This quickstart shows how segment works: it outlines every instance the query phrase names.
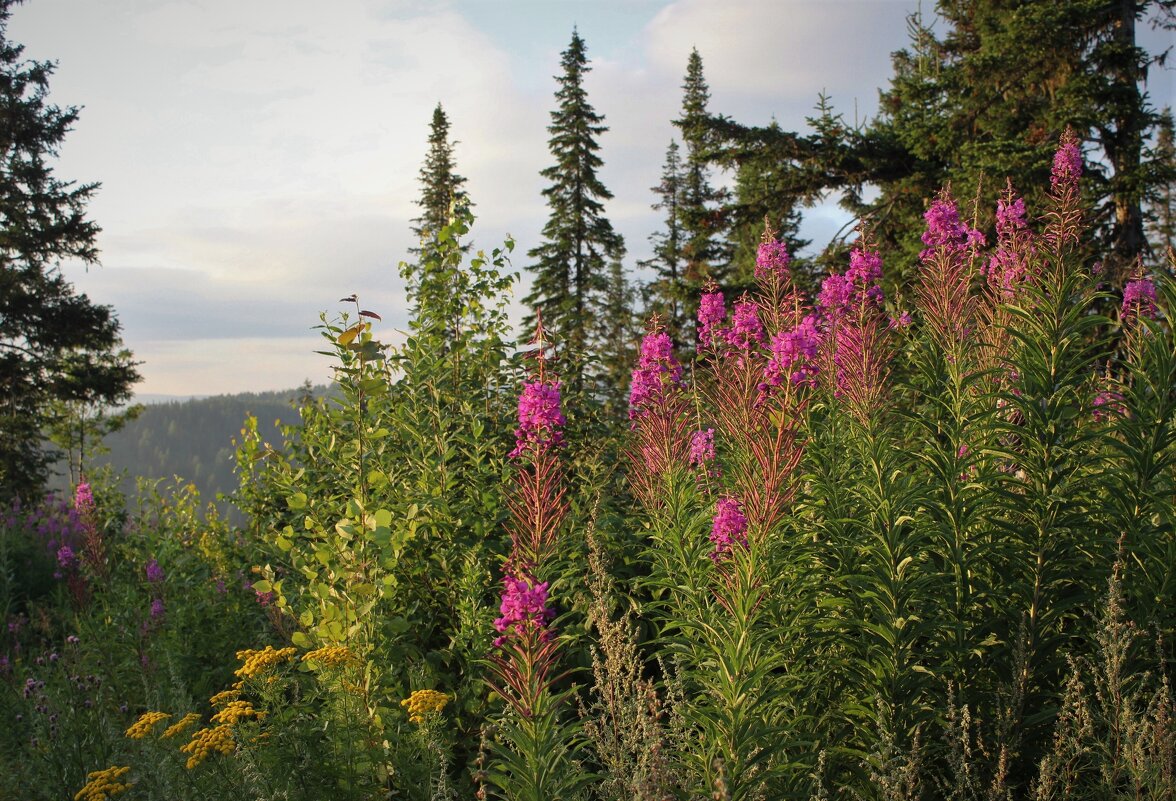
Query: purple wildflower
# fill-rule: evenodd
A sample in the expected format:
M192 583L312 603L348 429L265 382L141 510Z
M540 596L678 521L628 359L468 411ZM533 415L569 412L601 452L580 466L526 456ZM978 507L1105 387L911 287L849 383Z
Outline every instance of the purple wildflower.
M716 290L707 292L701 296L698 315L698 344L700 349L711 346L720 334L726 315L725 301L722 292Z
M980 232L969 228L960 221L957 204L945 195L933 202L924 217L927 223L927 229L922 236L922 241L929 247L921 252L920 259L925 261L933 257L937 250L945 250L951 252L961 252L973 244L983 244L984 238Z
M519 428L515 431L516 447L508 454L511 459L519 458L533 446L538 451L564 444L562 428L567 422L561 410L560 382L533 381L525 383L518 402L518 412Z
M912 324L913 320L912 316L909 311L902 311L897 318L891 318L888 323L888 329L893 330L907 328Z
M638 364L632 373L629 418L633 420L664 404L671 392L681 388L682 382L682 368L674 356L672 343L665 331L646 334L643 340Z
M57 561L61 568L66 569L70 568L76 562L76 556L72 548L68 545L62 545L58 550L56 555Z
M1054 157L1051 173L1051 187L1055 194L1059 195L1077 188L1078 181L1082 173L1083 163L1081 152L1078 142L1072 130L1067 129L1062 137L1060 146Z
M165 574L163 570L156 559L152 558L146 563L145 568L146 578L149 583L159 583L165 580Z
M152 600L150 608L150 616L154 621L162 618L165 613L165 606L162 598L157 597Z
M1122 394L1112 389L1102 389L1095 396L1092 403L1094 421L1104 421L1119 417L1126 416L1126 408Z
M745 298L736 304L732 317L732 325L726 336L728 343L737 349L748 350L754 345L762 345L764 340L764 329L758 315L758 307L755 301Z
M1018 197L1010 201L1003 198L997 201L996 222L996 228L999 237L1008 237L1019 231L1027 228L1025 204L1023 198Z
M739 500L733 497L726 496L716 501L716 510L713 520L712 530L709 538L715 547L710 556L716 561L737 543L743 546L747 546L747 520L744 514Z
M1121 316L1126 319L1139 315L1150 318L1154 317L1157 311L1155 286L1150 279L1142 277L1128 281L1124 289L1121 310Z
M828 317L836 317L847 308L853 295L853 281L845 275L833 274L824 279L818 298L818 307Z
M554 612L547 606L549 582L533 584L525 578L513 578L508 576L503 579L504 586L500 607L501 616L494 621L495 629L503 635L494 640L494 647L501 647L513 633L524 627L543 628L554 616Z
M75 509L82 512L93 510L95 505L91 487L88 483L83 481L78 484L75 490L74 505Z
M818 370L815 362L820 344L820 334L817 328L817 319L811 314L802 319L795 329L777 334L772 340L770 346L770 358L763 372L764 382L761 386L761 392L765 392L771 387L779 386L787 377L795 386L813 386Z
M767 280L771 278L787 278L789 271L790 256L784 243L770 238L770 240L761 242L759 246L756 259L755 276L757 280Z
M715 430L711 428L697 431L692 434L691 440L689 461L692 466L704 467L716 458L714 439Z

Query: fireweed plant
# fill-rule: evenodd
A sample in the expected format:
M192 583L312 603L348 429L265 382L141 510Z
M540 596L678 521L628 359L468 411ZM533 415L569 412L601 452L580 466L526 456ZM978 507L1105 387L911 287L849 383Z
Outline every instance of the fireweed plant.
M565 676L560 664L563 645L555 626L555 614L549 592L555 572L554 558L561 543L561 530L568 513L561 456L566 420L561 408L561 383L546 369L548 343L542 325L539 314L531 354L536 366L519 395L515 446L509 456L516 463L513 489L506 500L509 514L506 524L511 546L503 571L500 616L493 623L497 634L487 664L489 686L507 702L489 737L490 760L479 776L481 796L492 789L496 797L524 801L571 797L588 778L573 765L580 738L567 706L575 689L560 685Z

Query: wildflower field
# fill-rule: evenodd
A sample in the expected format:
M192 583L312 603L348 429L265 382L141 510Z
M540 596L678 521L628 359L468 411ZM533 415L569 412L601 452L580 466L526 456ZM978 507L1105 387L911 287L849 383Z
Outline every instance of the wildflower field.
M843 264L808 293L793 278L788 250L767 229L758 250L754 289L738 295L711 283L698 302L696 347L682 348L654 317L641 344L621 422L609 422L587 388L560 380L569 355L536 324L531 346L517 355L507 328L508 249L468 256L458 243L472 219L461 205L425 260L410 337L395 349L373 338L374 312L354 300L319 326L340 392L305 405L284 443L266 444L248 420L237 443L241 526L231 525L185 487L157 488L129 506L100 475L77 485L74 497L13 506L0 514L0 599L8 626L0 643L0 798L23 799L770 799L1173 799L1176 795L1176 714L1171 685L1176 656L1176 286L1169 271L1105 277L1085 235L1080 149L1068 134L1059 143L1045 207L1029 208L1010 184L995 209L971 208L944 192L930 204L912 295L888 298L868 223Z

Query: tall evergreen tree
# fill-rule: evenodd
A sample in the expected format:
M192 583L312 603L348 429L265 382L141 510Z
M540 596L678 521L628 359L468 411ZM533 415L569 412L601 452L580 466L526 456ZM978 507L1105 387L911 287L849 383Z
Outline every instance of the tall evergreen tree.
M970 197L984 175L979 209L989 216L1007 175L1023 192L1046 185L1057 136L1070 124L1084 140L1089 172L1083 188L1094 208L1095 244L1110 268L1122 274L1144 250L1142 201L1176 166L1162 163L1148 144L1159 120L1144 90L1147 67L1156 58L1138 46L1135 34L1139 21L1153 14L1170 27L1175 0L939 0L934 28L917 15L910 19L911 47L895 54L891 85L882 95L879 116L862 128L851 127L825 106L810 135L746 127L718 117L707 121L721 158L757 150L781 165L789 175L781 183L781 199L817 196L829 190L841 191L843 204L858 216L870 216L876 242L893 256L887 263L908 274L918 262L920 218L929 199L947 183ZM881 192L865 201L862 187L873 184Z
M730 253L720 235L725 225L721 205L726 197L724 192L712 186L708 161L708 118L709 88L704 76L702 59L696 48L691 50L683 85L683 100L681 117L673 122L681 130L686 152L683 174L680 208L680 225L683 232L684 276L688 290L688 316L693 319L701 289L707 278L725 279Z
M684 279L685 258L680 206L683 186L683 167L679 153L680 149L676 141L671 140L667 150L660 183L651 189L659 198L651 207L664 213L664 229L650 235L653 257L640 263L641 267L654 271L654 278L647 288L650 311L659 315L665 324L667 332L678 349L686 345L689 320L685 312L688 296Z
M78 294L61 273L60 263L67 259L96 264L98 226L86 218L86 207L98 185L59 181L48 164L78 116L75 108L62 109L47 102L48 84L54 64L22 60L23 47L9 40L7 30L15 0L0 0L0 301L0 498L35 495L44 485L53 458L42 447L48 407L56 400L116 405L128 399L139 376L129 353L122 349L119 324L111 307L94 304L85 294Z
M1155 266L1167 266L1168 251L1176 248L1176 174L1157 185L1148 205L1148 234L1150 249L1150 263ZM1163 164L1176 165L1176 141L1174 141L1174 127L1171 109L1165 109L1155 144L1156 159Z
M540 173L552 183L544 191L551 214L543 230L543 242L529 252L534 279L530 293L523 300L531 313L524 322L523 331L534 330L534 309L541 309L545 326L552 337L561 372L573 390L591 389L589 379L596 377L603 350L600 323L608 284L607 265L624 257L624 241L604 215L603 202L613 197L596 175L602 163L596 138L607 130L602 117L589 104L582 80L589 69L584 40L574 30L570 44L561 56L562 76L558 76L557 109L551 113L549 149L557 162Z
M629 380L638 354L641 332L636 306L636 294L633 286L627 278L621 261L615 260L609 264L604 308L602 332L604 348L601 361L601 391L606 419L613 422L627 420Z
M440 231L451 222L453 203L465 201L468 205L468 195L464 188L466 179L457 173L453 150L457 142L451 142L449 138L450 123L442 105L438 102L432 116L428 141L429 149L418 178L421 188L421 196L416 202L422 211L420 216L412 220L412 232L422 244L436 238ZM409 250L419 256L422 252L422 247L416 247ZM462 249L466 253L470 247L467 243Z

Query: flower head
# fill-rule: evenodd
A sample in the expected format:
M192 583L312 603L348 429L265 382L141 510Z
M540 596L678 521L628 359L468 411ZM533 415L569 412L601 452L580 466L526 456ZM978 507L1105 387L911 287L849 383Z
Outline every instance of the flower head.
M64 569L70 568L76 562L76 556L72 548L68 545L62 545L58 550L56 556L59 566Z
M510 635L526 628L542 628L553 619L555 613L547 606L549 582L533 583L527 579L507 576L503 578L504 589L501 597L500 610L501 616L494 621L495 629L503 635L494 640L495 647L500 647L506 642Z
M1016 232L1027 228L1026 211L1023 198L1018 197L1014 198L1010 197L998 199L996 215L996 228L999 237L1007 237Z
M163 581L166 575L156 559L152 558L146 563L145 568L146 578L149 583L159 583Z
M730 496L725 496L716 501L716 509L709 538L715 547L710 556L716 562L736 544L747 546L746 532L747 528L747 521L739 500Z
M725 300L723 295L717 288L713 288L701 295L698 314L698 345L700 349L708 347L716 343L722 329L726 316Z
M756 280L767 280L773 277L784 278L788 276L790 259L785 243L769 238L761 242L757 251L755 274Z
M1051 173L1051 187L1055 194L1059 195L1076 189L1083 169L1083 161L1079 144L1077 138L1072 129L1067 128L1060 140L1060 145L1054 156Z
M93 510L95 505L91 487L88 483L83 481L78 484L75 490L74 502L74 506L79 512L83 512Z
M562 428L567 424L561 409L561 399L560 382L533 381L525 383L518 402L518 415L519 427L515 431L516 445L509 455L511 459L518 458L533 448L537 451L542 451L554 446L564 445Z
M716 456L714 437L715 433L714 428L696 431L692 434L691 439L689 462L693 466L704 468L715 460Z
M732 317L732 325L726 336L727 342L733 347L740 350L749 350L764 343L764 329L758 315L758 307L755 301L745 297L736 303Z
M446 706L450 699L448 695L432 689L415 690L408 698L401 701L401 706L405 707L409 715L409 720L413 723L420 725L425 721L427 715L438 713Z
M643 338L639 362L632 374L629 417L632 421L653 409L663 405L671 393L682 388L682 368L674 356L672 343L665 331L649 333Z
M980 232L969 228L961 222L956 204L948 195L944 194L933 202L924 216L928 226L922 237L922 241L929 247L921 252L920 258L925 261L933 257L937 250L945 250L951 252L960 252L973 244L983 244L984 238Z
M821 339L817 326L817 318L813 315L807 315L793 330L778 333L770 343L770 358L763 372L764 381L760 392L766 392L769 388L779 386L787 379L797 386L813 386L818 371L816 360Z
M157 597L152 600L150 608L150 617L154 620L160 620L164 615L166 610L162 598Z
M1151 280L1144 277L1129 280L1124 288L1121 310L1121 316L1125 319L1138 316L1153 318L1157 311L1155 286Z

